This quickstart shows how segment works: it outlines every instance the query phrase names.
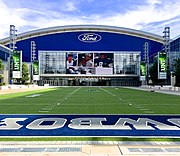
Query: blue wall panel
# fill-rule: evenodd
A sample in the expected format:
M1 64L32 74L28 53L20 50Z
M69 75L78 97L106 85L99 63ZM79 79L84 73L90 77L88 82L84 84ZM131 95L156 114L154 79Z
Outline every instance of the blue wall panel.
M7 61L7 57L10 55L2 50L0 50L0 59L4 61Z
M47 50L78 51L143 51L143 46L145 42L149 42L150 46L150 55L151 55L161 50L162 44L157 42L142 38L126 35L113 33L105 32L92 32L98 34L103 38L98 42L90 43L83 42L78 39L78 36L84 33L93 33L91 32L67 32L65 33L46 35L32 38L17 42L17 44L18 50L22 50L23 52L23 61L30 61L30 43L31 41L35 41L37 46L37 51L40 50Z

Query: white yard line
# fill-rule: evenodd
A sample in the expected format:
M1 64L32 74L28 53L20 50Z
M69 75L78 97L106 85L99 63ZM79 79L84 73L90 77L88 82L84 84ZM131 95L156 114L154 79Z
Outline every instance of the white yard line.
M143 108L142 109L138 109L144 111L148 110L150 109Z
M3 105L4 106L5 105L12 106L16 105L21 106L32 106L32 104L28 104L24 103L20 104L22 103L5 103L7 104L2 103L2 105L0 102L0 106ZM44 106L44 104L34 104L37 106L42 106L40 105Z
M114 97L115 97L117 96L109 91L105 90L105 89L100 87L101 90L113 96ZM123 101L129 104L130 105L132 105L132 103L127 100L123 100L121 97L117 97L118 100Z
M72 92L68 94L65 98L69 98L70 97L74 94L79 90L82 88L80 87L78 88Z
M138 109L142 109L146 107L140 106L135 107Z
M50 111L37 111L40 113L48 113Z
M127 100L123 100L122 98L117 96L111 92L103 88L99 87L101 90L107 93L112 96L117 98L118 100L123 101L127 103L128 103L129 106L132 106L133 104ZM134 107L140 111L144 111L144 113L151 113L151 114L155 112L153 111L150 110L150 109L143 107L146 105L138 105L136 108L136 106Z
M117 96L115 94L111 93L111 92L106 90L103 88L99 87L100 89L109 94L113 96Z
M48 110L48 112L52 110L54 107L58 105L59 106L61 106L64 100L67 100L69 98L79 90L82 88L80 87L75 90L66 95L63 99L59 99L61 100L59 101L55 104L51 104L47 106L42 108L40 111Z
M144 113L154 114L154 111L144 111Z

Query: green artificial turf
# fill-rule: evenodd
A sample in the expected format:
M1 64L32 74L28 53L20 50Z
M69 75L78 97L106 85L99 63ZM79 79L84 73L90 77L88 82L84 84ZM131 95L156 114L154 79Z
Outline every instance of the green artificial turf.
M123 137L41 137L43 138L39 137L13 137L15 138L11 137L7 138L8 137L2 137L1 136L0 141L180 141L180 138L139 138Z
M0 95L0 114L180 114L180 96L175 95L171 95L147 91L143 91L131 89L117 87L59 87L57 88L53 88L42 90L31 91L22 93L15 93ZM34 97L27 97L33 95L38 95Z
M116 87L59 87L55 88L52 88L40 90L0 95L0 114L161 114L165 115L172 114L180 114L180 96L172 95L165 94L147 91L143 91L131 89ZM180 141L180 138L131 138L123 137L41 137L43 138L35 137L18 137L8 137L0 137L0 141ZM34 95L36 97L27 97Z

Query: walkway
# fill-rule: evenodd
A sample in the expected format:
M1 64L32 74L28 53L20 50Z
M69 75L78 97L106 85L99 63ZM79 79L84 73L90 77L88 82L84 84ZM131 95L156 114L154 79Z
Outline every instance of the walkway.
M0 155L3 156L11 156L9 155L18 156L45 156L43 155L50 156L66 156L70 155L77 156L120 156L122 155L127 156L134 155L138 156L139 155L143 156L154 155L179 156L180 154L180 142L150 142L142 141L144 142L138 141L134 142L134 141L83 141L49 141L43 142L39 141L33 142L32 141L28 142L10 142L6 141L8 142L0 142Z
M171 87L152 87L146 86L143 86L139 87L124 87L127 88L134 89L148 91L152 91L160 93L169 94L176 95L180 95L180 91L170 90L169 88Z

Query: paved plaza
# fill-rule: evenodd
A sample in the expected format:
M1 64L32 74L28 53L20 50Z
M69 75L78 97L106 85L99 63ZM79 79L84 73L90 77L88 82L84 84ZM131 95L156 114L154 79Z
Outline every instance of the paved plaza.
M10 142L6 141L8 142L0 142L0 155L3 156L17 155L24 156L37 156L50 156L63 155L84 156L122 156L120 155L129 156L134 155L138 156L139 155L143 156L158 155L179 156L180 154L180 142L150 142L142 141L144 142L139 141L133 142L135 141L49 141L43 142L39 141L33 142Z

